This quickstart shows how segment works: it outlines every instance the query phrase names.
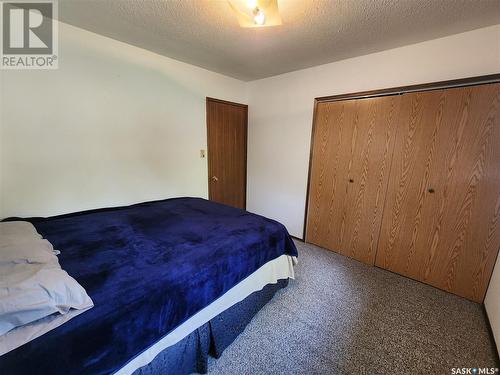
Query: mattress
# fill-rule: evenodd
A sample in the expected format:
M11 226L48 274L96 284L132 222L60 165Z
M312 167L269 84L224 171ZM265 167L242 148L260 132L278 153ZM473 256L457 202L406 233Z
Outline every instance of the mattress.
M0 357L0 373L52 373L77 374L112 373L122 370L126 373L146 363L158 350L180 339L199 324L231 304L231 298L244 298L252 289L245 292L235 289L233 297L228 297L234 288L271 261L284 258L288 265L297 254L296 248L284 227L275 221L237 209L196 198L178 198L123 207L90 211L48 218L33 218L29 219L43 236L62 252L59 258L62 267L85 288L95 304L93 308L28 343ZM57 366L50 360L58 352Z
M190 333L204 324L219 314L247 297L254 292L262 290L267 284L274 284L283 279L294 279L294 273L293 266L296 262L296 258L284 255L267 263L215 301L182 324L166 336L129 362L115 374L120 375L132 374L137 369L148 364L163 350L177 343Z

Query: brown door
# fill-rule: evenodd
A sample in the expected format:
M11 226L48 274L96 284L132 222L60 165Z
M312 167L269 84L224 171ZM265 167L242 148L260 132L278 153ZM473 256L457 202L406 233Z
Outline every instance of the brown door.
M373 265L376 251L393 148L394 133L399 110L400 96L394 96L317 103L313 131L313 138L306 233L306 241L354 258L363 262Z
M500 244L500 84L485 85L405 94L401 96L401 108L398 120L398 127L379 243L375 265L435 286L478 302L483 300Z
M246 209L246 186L247 152L247 119L248 107L245 105L207 98L206 104L208 159L208 173L209 199L221 203L242 209Z

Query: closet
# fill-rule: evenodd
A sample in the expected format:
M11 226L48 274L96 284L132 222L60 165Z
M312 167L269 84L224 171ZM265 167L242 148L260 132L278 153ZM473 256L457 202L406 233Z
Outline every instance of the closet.
M500 245L500 83L464 84L457 83L451 87L429 86L390 90L363 95L317 99L313 128L305 237L306 241L354 258L423 282L478 302L483 300Z

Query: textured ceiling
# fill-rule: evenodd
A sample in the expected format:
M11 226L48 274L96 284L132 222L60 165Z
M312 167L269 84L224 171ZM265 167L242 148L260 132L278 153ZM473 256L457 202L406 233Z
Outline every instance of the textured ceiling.
M418 42L500 23L500 0L279 0L279 7L283 22L282 26L246 29L239 26L236 18L226 0L60 0L59 18L64 22L182 61L243 80L253 80L325 63Z

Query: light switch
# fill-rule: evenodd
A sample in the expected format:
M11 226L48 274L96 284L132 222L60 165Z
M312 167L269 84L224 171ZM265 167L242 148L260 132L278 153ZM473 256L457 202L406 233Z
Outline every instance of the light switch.
M206 154L205 150L203 149L201 149L200 152L200 158L205 158Z

